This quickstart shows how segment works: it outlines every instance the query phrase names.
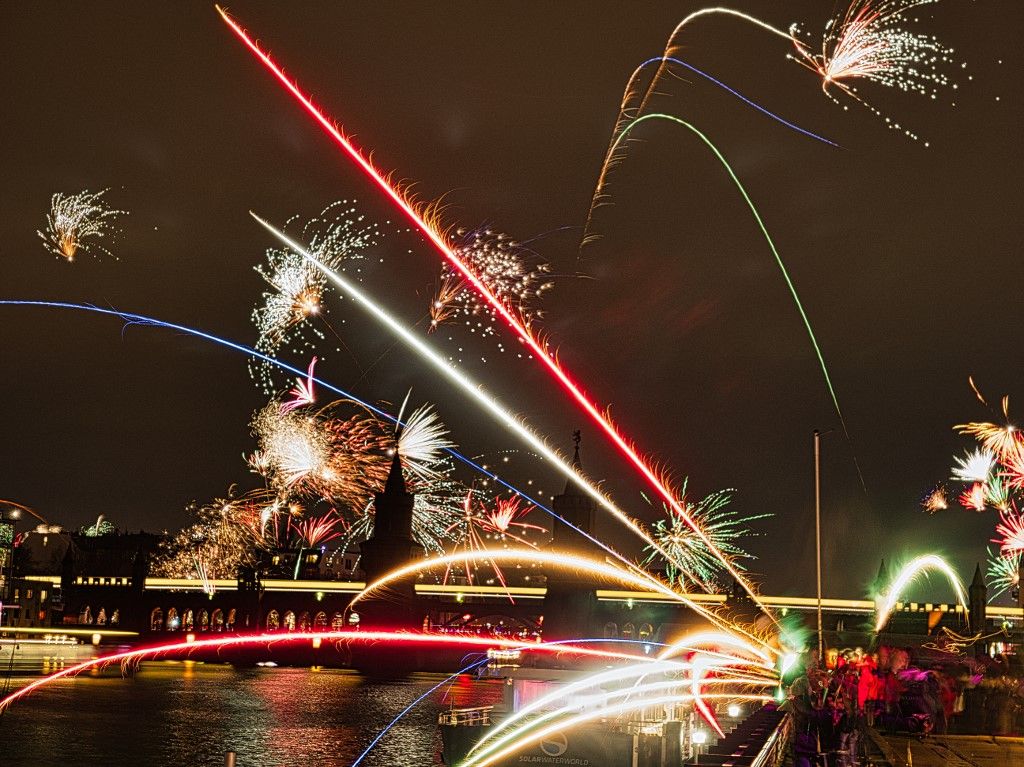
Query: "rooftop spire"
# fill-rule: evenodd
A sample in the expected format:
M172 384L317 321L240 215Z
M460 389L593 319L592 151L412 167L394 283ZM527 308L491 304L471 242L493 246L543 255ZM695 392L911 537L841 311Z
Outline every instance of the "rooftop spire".
M384 489L384 494L392 494L397 493L402 494L406 494L406 487L402 469L400 455L396 447L393 452L391 465Z
M985 587L985 582L982 573L980 569L980 562L976 566L976 570L971 583L971 588L979 587Z

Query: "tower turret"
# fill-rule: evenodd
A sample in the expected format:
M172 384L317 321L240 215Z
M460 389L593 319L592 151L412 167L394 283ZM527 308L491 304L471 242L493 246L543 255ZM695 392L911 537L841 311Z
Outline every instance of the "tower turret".
M591 578L563 570L552 570L547 573L547 590L545 601L544 639L560 639L593 635L593 623L596 603L595 584ZM552 510L559 518L553 520L553 540L551 546L555 551L567 553L591 553L597 550L597 545L585 536L593 534L595 508L592 499L580 491L575 484L567 480L563 493L552 498ZM580 453L581 434L578 430L573 433L574 447L573 468L581 470Z
M399 455L396 449L393 456L389 473L383 491L376 494L374 501L374 530L370 538L361 544L361 566L368 584L386 573L415 559L423 558L424 550L412 537L412 518L415 496L407 491Z

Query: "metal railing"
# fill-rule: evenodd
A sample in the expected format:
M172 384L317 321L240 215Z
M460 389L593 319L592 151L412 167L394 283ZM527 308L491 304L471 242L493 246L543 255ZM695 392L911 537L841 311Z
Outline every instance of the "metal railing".
M750 767L780 767L786 759L791 733L791 720L788 713L778 725L752 763Z

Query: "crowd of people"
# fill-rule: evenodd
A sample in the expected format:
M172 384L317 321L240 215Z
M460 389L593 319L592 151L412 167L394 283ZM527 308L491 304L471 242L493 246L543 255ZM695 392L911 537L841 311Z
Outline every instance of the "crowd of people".
M990 733L997 730L1012 731L1018 714L1024 711L1024 686L996 666L962 656L923 668L912 664L909 650L882 646L872 654L859 648L833 653L823 668L813 652L806 659L805 670L790 686L788 698L792 721L792 747L795 767L852 767L858 764L859 742L866 726L890 732L898 731L924 735L933 732L945 733L956 728L970 700ZM1012 690L996 702L995 690ZM993 716L1003 717L1001 723L989 723Z

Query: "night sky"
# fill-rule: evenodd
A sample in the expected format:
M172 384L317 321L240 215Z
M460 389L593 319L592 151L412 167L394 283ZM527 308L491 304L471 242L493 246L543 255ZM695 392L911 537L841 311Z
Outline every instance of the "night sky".
M814 586L812 430L838 428L822 440L825 594L860 597L880 562L932 551L945 553L967 579L984 556L996 517L953 509L929 518L919 510L920 496L948 475L952 455L970 445L950 425L991 417L967 387L969 374L993 401L1005 393L1021 401L1021 151L1019 145L1022 5L1016 0L950 0L927 10L921 27L956 48L958 89L933 100L866 83L862 94L923 138L915 144L851 101L848 112L826 99L815 76L786 58L786 42L733 19L704 18L689 29L681 56L790 120L840 143L840 150L800 136L692 75L667 80L654 106L694 122L718 145L750 192L790 270L823 347L868 488L864 494L802 323L766 244L733 184L707 149L676 125L645 125L609 182L613 202L595 220L602 239L576 255L582 225L626 81L636 64L660 53L675 23L700 4L683 3L239 3L229 9L385 169L394 169L424 200L444 196L450 224L491 227L532 243L559 275L545 302L545 327L567 365L640 447L689 480L694 495L732 486L743 513L773 513L746 546L760 558L750 566L768 592L811 594ZM2 297L90 302L191 325L249 344L256 342L250 314L264 286L253 268L273 242L247 215L250 208L274 222L314 215L335 199L352 199L386 234L363 278L367 289L411 323L425 313L440 261L229 32L209 3L4 3L0 8L4 110L0 126L0 290ZM239 354L191 338L81 313L0 306L3 417L0 493L74 529L102 513L123 529L176 529L186 522L185 504L222 494L231 483L256 486L241 457L254 447L248 419L265 402ZM325 344L319 375L377 402L433 401L467 455L521 446L344 303L327 300L355 360ZM584 466L631 514L654 518L631 471L540 370L456 329L430 337L443 349L466 348L467 369L566 450L574 427L584 429ZM129 211L113 259L57 260L38 240L53 192L109 188L109 203ZM821 29L832 3L735 1L778 25ZM552 471L523 468L551 493L564 484ZM620 529L603 520L598 532L634 554Z

